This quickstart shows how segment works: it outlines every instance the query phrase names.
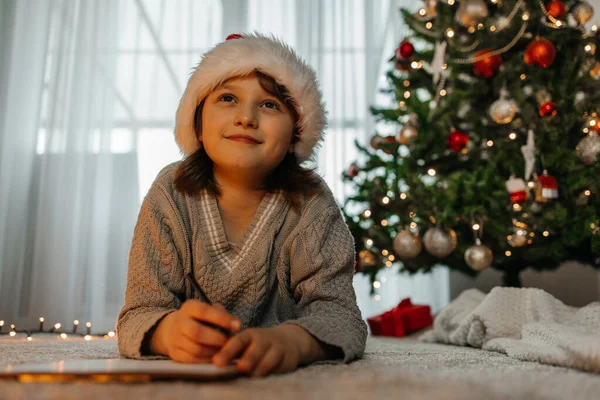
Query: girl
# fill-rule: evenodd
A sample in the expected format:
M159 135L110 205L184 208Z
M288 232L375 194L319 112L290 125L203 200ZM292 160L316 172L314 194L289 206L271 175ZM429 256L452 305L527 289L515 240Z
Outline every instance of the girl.
M330 190L317 174L299 165L314 156L315 148L322 140L326 122L324 106L314 71L287 46L273 37L249 35L232 35L205 54L190 78L176 114L175 139L185 156L184 160L169 165L160 172L143 202L134 234L130 255L125 303L118 316L117 327L119 350L123 356L133 358L169 358L182 363L211 362L218 366L228 365L237 357L236 367L242 372L254 376L293 371L299 366L322 360L350 361L363 356L367 331L358 308L352 284L355 256L353 240ZM199 287L205 297L200 300L194 298L195 287Z

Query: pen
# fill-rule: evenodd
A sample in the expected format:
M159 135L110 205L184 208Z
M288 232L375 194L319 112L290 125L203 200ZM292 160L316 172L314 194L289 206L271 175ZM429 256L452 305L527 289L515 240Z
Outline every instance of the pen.
M211 301L208 298L204 293L199 285L193 277L191 273L184 274L185 276L190 283L199 299L201 301L207 304L212 305ZM231 332L226 329L222 327L206 321L201 321L201 323L213 329L217 330L222 333L228 337L231 337Z

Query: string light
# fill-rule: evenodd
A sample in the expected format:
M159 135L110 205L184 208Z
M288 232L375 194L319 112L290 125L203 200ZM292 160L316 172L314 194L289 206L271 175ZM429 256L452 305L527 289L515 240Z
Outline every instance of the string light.
M54 326L55 331L56 330L60 329L61 325L60 323L56 323Z
M517 138L517 134L515 132L511 132L509 135L509 137L511 140L515 140Z
M410 97L410 93L409 91L405 91L403 95L405 99L411 98Z
M366 241L366 245L369 247L371 247L373 244L373 240L371 239L367 239Z
M389 204L390 200L391 199L387 196L384 196L382 200L383 204L387 204L385 205Z
M448 5L454 5L455 1L456 0L449 0L447 1Z
M375 295L375 301L380 301L381 300L381 296L379 295Z
M487 142L487 146L490 147L492 147L494 145L494 141L492 140L488 140Z
M526 73L525 75L524 73L520 75L520 79L523 80L527 79L526 78Z
M66 339L68 338L66 337L68 337L66 333L61 333L60 336L63 340Z
M386 263L386 267L390 268L392 266L392 262L391 261L387 261Z
M513 210L518 212L522 210L522 206L520 204L516 203L514 204L513 205Z
M448 28L445 33L448 38L452 38L454 35L454 31L450 28Z
M405 193L401 193L400 195L400 199L403 200L405 200L407 198L407 194Z
M86 322L87 332L85 332L89 335L91 332L91 324L90 322Z
M509 257L512 255L511 251L508 251L508 249L505 253L506 256Z
M421 8L418 13L420 14L418 15L425 16L426 14L426 10L423 8Z
M388 225L388 221L384 219L384 220L381 221L381 225L383 226L387 226Z
M393 255L391 255L387 258L391 261L394 261L395 260L395 256Z
M427 29L431 29L433 25L431 22L427 22L425 26Z
M598 27L597 25L596 25L592 25L591 27L591 31L595 33L596 31L597 33Z
M443 89L439 92L441 96L445 96L447 93L448 92L444 89Z
M549 236L549 232L548 231L544 231L543 234L544 237L548 237Z
M84 339L87 341L89 341L93 338L89 335L85 335Z
M408 80L404 80L403 84L405 87L409 87L410 85L410 81Z
M480 225L476 223L474 224L473 224L472 228L475 232L476 231L480 229Z
M382 251L382 255L385 256L389 255L388 254L388 250L384 249Z
M40 317L39 320L40 324L40 328L39 329L41 333L43 330L43 323L45 319L43 318L45 317Z
M415 227L416 229L417 225L415 222L411 222L410 224L410 228L414 229Z
M436 171L433 169L429 169L428 171L428 175L432 176L432 177L436 175Z
M381 284L379 281L374 281L373 285L376 289L380 288Z
M369 218L371 215L371 211L369 210L365 210L363 214L366 218Z
M584 193L586 196L590 196L591 195L591 191L589 190L585 190Z
M523 21L525 21L529 20L529 14L527 13L523 13L522 18Z

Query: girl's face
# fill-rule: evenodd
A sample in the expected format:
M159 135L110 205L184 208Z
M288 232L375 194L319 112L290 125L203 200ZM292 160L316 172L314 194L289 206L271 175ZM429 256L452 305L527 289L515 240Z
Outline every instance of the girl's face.
M290 110L278 99L264 90L255 76L231 79L215 90L206 98L202 112L202 123L201 132L198 137L214 165L215 171L230 174L240 172L244 174L251 173L255 176L265 177L278 166L288 152L293 152L292 138L294 121Z

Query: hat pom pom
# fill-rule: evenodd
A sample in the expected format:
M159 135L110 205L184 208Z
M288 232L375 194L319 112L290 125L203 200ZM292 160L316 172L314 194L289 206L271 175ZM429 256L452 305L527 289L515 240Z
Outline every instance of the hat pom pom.
M243 36L239 34L231 34L227 36L226 41L228 40L235 39L239 39L243 38Z

